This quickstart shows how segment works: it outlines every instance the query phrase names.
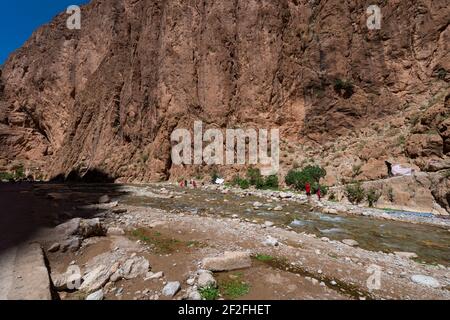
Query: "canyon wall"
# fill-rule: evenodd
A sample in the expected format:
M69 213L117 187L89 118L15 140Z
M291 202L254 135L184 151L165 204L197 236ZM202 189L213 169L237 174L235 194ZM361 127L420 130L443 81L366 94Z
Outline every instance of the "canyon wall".
M23 47L12 54L1 70L0 95L0 167L11 168L19 163L32 172L47 178L81 176L89 172L99 172L118 181L128 182L176 179L182 176L202 176L215 169L207 166L176 166L172 164L170 134L177 128L192 128L195 120L203 121L205 128L279 128L281 133L281 175L293 166L300 166L309 161L319 163L328 169L327 183L340 184L350 179L371 180L386 177L384 160L409 165L420 171L439 173L432 192L443 207L449 209L448 179L450 143L449 96L450 65L449 38L450 9L446 0L347 1L335 0L163 0L94 0L82 8L81 30L70 30L65 26L68 15L64 13L36 31ZM366 9L373 4L379 5L382 13L381 30L368 30ZM218 168L229 175L242 168Z

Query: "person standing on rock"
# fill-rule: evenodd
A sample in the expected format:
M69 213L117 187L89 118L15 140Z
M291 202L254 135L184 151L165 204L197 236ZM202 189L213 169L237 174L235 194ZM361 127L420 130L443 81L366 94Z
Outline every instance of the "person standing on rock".
M321 189L319 184L318 186L317 193L318 200L320 203L321 199Z

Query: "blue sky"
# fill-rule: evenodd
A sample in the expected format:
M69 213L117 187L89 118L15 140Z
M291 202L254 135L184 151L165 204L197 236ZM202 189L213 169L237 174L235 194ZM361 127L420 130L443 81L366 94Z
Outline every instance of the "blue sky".
M11 52L24 45L23 44L39 26L51 21L53 17L62 12L64 12L69 5L77 5L89 3L89 0L2 0L0 6L0 64L3 64Z

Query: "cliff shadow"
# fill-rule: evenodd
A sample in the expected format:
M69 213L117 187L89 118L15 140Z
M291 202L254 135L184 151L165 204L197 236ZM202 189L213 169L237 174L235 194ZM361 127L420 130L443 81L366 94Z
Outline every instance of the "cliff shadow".
M81 175L76 172L72 172L66 176L60 175L47 182L14 182L0 183L0 255L7 250L28 241L32 241L39 233L75 218L83 218L87 219L97 217L101 218L113 208L103 208L99 204L101 196L103 201L110 202L117 200L127 194L121 189L121 185L113 183L115 179L102 171L95 169Z

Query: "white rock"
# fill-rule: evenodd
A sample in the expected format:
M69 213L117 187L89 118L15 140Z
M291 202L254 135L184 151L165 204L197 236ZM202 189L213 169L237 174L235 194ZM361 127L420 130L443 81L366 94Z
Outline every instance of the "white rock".
M108 195L104 195L100 197L98 201L99 204L104 204L110 202L110 199Z
M264 245L269 246L278 246L279 244L278 240L270 236L267 236L267 237L263 242Z
M275 211L282 211L283 209L283 207L282 206L278 206L273 209Z
M167 297L171 297L175 296L177 292L181 289L181 286L179 282L177 281L173 282L169 282L164 288L163 287L162 294Z
M269 227L271 227L275 224L273 222L269 221L265 221L264 226Z
M156 273L151 272L147 273L146 278L145 276L145 280L161 279L164 275L165 274L161 271Z
M114 227L110 227L109 229L108 227L107 234L110 235L124 235L125 233L125 232L122 228Z
M124 279L133 279L139 276L143 276L146 275L149 269L150 265L148 260L143 257L137 257L135 256L125 262L121 268L120 272Z
M356 240L350 239L345 239L341 241L343 242L341 243L343 243L349 246L358 246L359 244Z
M395 255L399 257L410 259L416 258L418 257L416 253L412 252L394 252Z
M108 281L112 273L109 267L103 265L99 265L99 266L85 274L83 278L83 282L80 287L80 291L81 290L88 292L93 292L98 290L104 286Z
M86 297L86 300L103 300L104 298L104 294L102 289L99 290L91 294Z
M215 287L217 284L217 283L212 274L207 272L204 272L200 274L197 281L197 284L199 288L203 288L211 286Z
M202 300L202 297L200 293L196 290L192 291L188 294L188 300L197 301Z
M438 288L441 286L439 282L434 278L429 276L423 275L413 275L411 278L412 281L418 284L434 288Z
M239 269L247 268L251 266L251 260L249 252L225 252L222 256L216 257L210 257L202 259L202 266L206 269L212 271L227 271Z

